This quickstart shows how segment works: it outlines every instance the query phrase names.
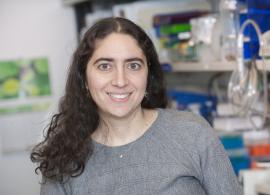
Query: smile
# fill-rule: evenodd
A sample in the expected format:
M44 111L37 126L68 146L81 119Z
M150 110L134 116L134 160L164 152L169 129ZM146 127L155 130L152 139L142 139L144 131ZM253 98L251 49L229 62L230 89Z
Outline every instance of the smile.
M107 93L113 100L120 101L124 101L128 99L128 97L132 94L130 93L124 93L120 94L114 93Z

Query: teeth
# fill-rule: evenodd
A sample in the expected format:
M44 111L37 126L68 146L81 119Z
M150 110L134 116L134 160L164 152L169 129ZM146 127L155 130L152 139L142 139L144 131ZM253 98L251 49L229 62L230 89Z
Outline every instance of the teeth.
M119 99L123 99L129 96L129 93L125 94L115 94L109 93L109 94L111 97Z

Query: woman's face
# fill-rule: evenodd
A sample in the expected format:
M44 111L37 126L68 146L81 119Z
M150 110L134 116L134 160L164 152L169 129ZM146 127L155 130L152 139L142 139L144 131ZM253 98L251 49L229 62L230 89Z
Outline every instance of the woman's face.
M88 62L86 71L87 83L88 88L93 99L96 103L99 109L99 113L102 115L117 117L121 118L129 115L141 108L141 103L146 90L148 70L146 57L135 39L129 35L118 33L112 33L103 39L96 42L95 50L89 62Z

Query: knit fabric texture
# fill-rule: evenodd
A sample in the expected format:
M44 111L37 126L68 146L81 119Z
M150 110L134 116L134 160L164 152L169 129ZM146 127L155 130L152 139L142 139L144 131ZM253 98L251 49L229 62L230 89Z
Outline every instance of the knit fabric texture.
M209 124L201 117L191 113L168 109L158 109L158 117L149 129L139 138L135 141L123 146L111 147L106 146L93 141L94 148L94 152L87 162L84 172L78 177L71 178L64 184L49 182L45 184L41 184L41 195L153 195L239 195L243 195L242 188L239 184L233 170L227 155L222 145L217 136Z

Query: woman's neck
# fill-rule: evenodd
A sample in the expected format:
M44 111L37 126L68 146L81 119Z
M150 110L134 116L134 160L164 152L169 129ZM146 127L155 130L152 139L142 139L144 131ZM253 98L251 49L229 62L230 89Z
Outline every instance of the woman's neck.
M141 108L133 112L129 115L123 118L115 118L111 116L101 114L101 122L97 130L93 133L92 138L96 141L109 146L118 146L127 144L137 139L144 134L147 129L149 128L156 117L154 115L158 113L154 110L149 110Z

